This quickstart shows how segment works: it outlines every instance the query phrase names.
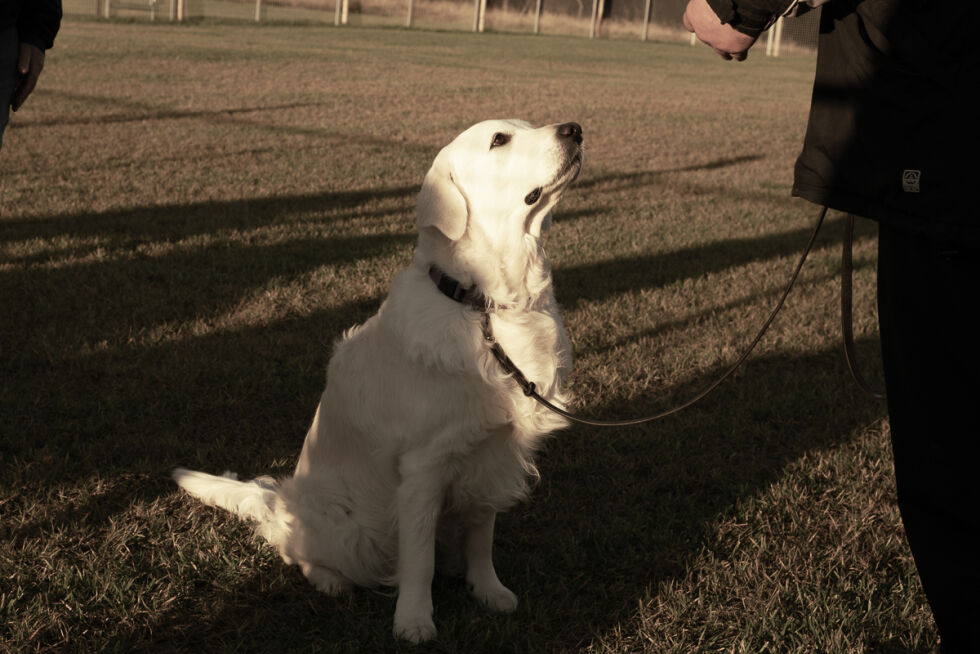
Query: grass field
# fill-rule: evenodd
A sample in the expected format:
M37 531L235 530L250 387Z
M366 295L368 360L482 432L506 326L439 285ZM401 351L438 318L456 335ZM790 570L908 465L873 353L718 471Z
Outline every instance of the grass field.
M731 363L765 317L807 238L815 208L789 197L792 164L803 138L813 59L752 57L737 66L689 45L363 28L140 25L68 21L50 53L42 84L6 132L0 165L0 649L8 651L409 651L391 639L392 594L362 589L340 600L320 595L238 521L179 496L167 475L173 466L250 474L289 474L319 396L333 340L376 309L394 272L411 261L414 196L433 155L466 125L488 117L521 117L538 124L576 119L585 127L585 171L560 206L547 244L577 361L572 383L579 412L603 418L660 410L692 395ZM839 353L837 286L841 218L832 215L786 307L747 365L704 403L658 424L607 431L577 426L551 438L539 459L542 477L530 501L498 519L496 570L522 601L513 615L489 615L469 599L463 581L437 577L434 596L439 639L420 652L926 652L937 638L897 517L884 408L858 394ZM858 349L872 378L879 364L874 309L875 231L862 224L855 249Z

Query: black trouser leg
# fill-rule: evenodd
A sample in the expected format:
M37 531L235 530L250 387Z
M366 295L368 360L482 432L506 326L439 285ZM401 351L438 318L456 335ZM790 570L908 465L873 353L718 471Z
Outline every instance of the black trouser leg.
M980 471L977 456L980 434L978 380L980 373L980 328L974 316L980 303L980 252L963 250L954 252L918 237L884 227L879 232L878 308L899 505L908 540L946 652L980 652L980 495Z

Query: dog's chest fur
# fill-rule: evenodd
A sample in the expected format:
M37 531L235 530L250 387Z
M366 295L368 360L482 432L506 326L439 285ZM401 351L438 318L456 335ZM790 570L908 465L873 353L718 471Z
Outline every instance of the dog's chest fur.
M430 445L444 455L447 482L447 510L483 503L501 511L526 495L528 477L538 475L531 459L542 437L568 424L530 399L492 356L481 329L482 314L433 292L432 280L415 267L398 276L389 297L379 314L381 330L390 332L401 344L408 366L421 366L447 383L439 384L442 396L434 399L432 410L444 425L433 424L434 433L445 431L446 442L433 441ZM571 367L570 347L551 291L528 309L496 311L489 316L493 335L544 396L561 403L569 400L563 389L564 376Z

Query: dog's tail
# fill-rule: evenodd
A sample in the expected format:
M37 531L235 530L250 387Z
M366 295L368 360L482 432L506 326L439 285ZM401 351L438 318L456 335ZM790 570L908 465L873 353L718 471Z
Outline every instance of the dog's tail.
M179 486L208 505L219 507L242 517L262 523L267 523L274 519L277 494L277 484L272 478L263 477L247 482L239 481L234 473L226 473L220 476L178 468L172 472L172 477Z

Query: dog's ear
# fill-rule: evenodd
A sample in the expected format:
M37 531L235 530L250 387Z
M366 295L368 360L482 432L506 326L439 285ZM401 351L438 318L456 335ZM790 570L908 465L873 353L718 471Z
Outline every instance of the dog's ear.
M418 226L420 230L427 227L435 227L451 240L455 241L462 237L467 226L468 210L466 200L454 181L448 158L440 153L425 177L418 198Z

